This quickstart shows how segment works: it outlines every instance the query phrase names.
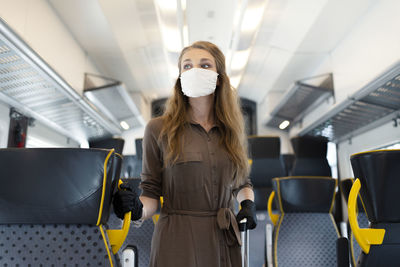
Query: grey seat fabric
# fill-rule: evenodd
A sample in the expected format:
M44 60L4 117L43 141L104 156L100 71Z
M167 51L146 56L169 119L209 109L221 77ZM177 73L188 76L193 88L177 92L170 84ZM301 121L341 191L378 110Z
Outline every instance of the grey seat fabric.
M93 227L93 225L65 224L10 224L6 225L0 225L0 266L61 266L110 266L108 253L105 247L102 235L98 227ZM110 247L108 240L106 240L108 247ZM115 267L115 260L113 262Z
M106 266L115 265L115 260L111 252L111 247L106 234L106 230L103 225L108 219L110 210L113 175L113 152L109 150L97 149L41 149L0 149L0 168L2 172L0 176L0 266Z
M154 229L154 225L153 220L149 219L144 221L142 225L138 228L132 223L127 237L123 245L118 253L119 258L122 259L123 250L129 247L135 247L137 252L137 262L139 267L145 267L149 266L150 259L151 241ZM110 217L107 225L111 228L120 228L122 221L116 215L112 213ZM139 196L141 191L139 188L140 178L127 178L122 181L127 181L132 184L137 191L136 192Z
M284 267L288 266L305 267L309 266L322 267L337 266L336 245L336 241L339 236L338 230L332 215L332 211L336 185L336 180L331 178L323 177L283 177L273 179L273 188L275 192L275 201L280 210L280 217L278 223L274 228L273 247L273 260L274 266Z

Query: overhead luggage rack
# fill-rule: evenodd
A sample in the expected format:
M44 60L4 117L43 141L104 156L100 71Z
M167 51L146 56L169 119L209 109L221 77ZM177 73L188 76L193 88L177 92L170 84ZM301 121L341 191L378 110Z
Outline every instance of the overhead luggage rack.
M111 135L117 135L121 133L121 129L117 123L110 120L95 109L83 98L62 78L7 25L0 17L0 101L4 102L8 105L15 108L26 116L31 117L43 123L49 127L74 140L80 143L93 139Z
M330 97L334 97L334 90L332 74L326 74L297 81L271 113L271 117L266 126L278 128L282 122L287 121L289 122L289 126L284 130L289 130L291 125L299 121L311 110L317 105Z
M83 91L84 96L104 114L108 116L113 121L117 121L123 126L125 130L145 126L145 122L138 108L132 99L124 84L122 82L109 78L98 75L86 73L85 75L84 92Z
M339 142L345 140L388 122L394 120L396 124L400 116L400 61L391 68L379 77L368 84L358 92L328 113L327 115L302 131L300 135L307 134L317 136L321 135L326 137L333 142Z

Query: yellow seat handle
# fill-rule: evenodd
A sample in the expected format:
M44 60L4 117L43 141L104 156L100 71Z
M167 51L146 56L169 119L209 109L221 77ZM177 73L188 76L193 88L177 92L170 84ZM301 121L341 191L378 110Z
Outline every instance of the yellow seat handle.
M275 191L272 191L268 199L268 213L271 220L275 227L277 223L279 218L279 214L273 214L272 211L272 203L275 196Z
M253 161L250 157L248 160L248 164L251 166L253 162Z
M364 253L368 254L370 249L370 245L378 245L382 244L385 234L385 229L380 229L360 228L357 219L357 214L356 210L357 204L357 197L361 187L360 179L356 179L356 180L352 186L349 196L348 201L348 214L350 226L356 240L360 246Z
M160 214L154 214L152 217L154 225L155 224L156 224L159 218ZM160 205L162 209L164 201L163 199L163 196L160 196Z
M106 230L108 236L112 251L113 254L116 254L121 247L125 240L129 232L131 220L131 212L126 212L128 213L125 213L123 222L122 229L114 229ZM121 179L118 183L118 187L120 190L120 187L119 187L122 183Z

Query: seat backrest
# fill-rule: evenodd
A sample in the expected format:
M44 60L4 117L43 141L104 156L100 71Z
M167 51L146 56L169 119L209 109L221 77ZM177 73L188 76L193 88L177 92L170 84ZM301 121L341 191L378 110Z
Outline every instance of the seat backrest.
M336 180L329 177L283 177L273 179L273 187L275 194L275 200L281 214L278 223L274 230L274 264L281 267L290 266L336 266L336 241L339 236L337 227L331 212L332 212L336 187Z
M0 266L77 266L109 266L115 263L110 248L103 224L107 222L110 212L113 176L113 150L94 149L58 148L37 148L33 149L0 149Z
M153 220L148 219L144 221L142 225L138 228L133 224L131 224L131 228L125 241L118 253L120 259L122 259L122 256L124 249L134 247L137 253L135 262L137 262L137 266L141 267L145 267L149 266L150 259L151 243L153 233L154 229L154 225ZM108 226L111 228L120 228L122 221L116 215L112 213L108 222ZM139 186L141 179L139 178L130 178L126 179L122 179L122 180L130 183L135 189L137 194L140 195L141 194L141 190Z
M121 170L123 162L123 150L125 141L121 138L109 138L105 139L97 140L89 142L89 147L92 148L113 149L114 149L115 153L114 152L115 157L114 162L115 166L114 171L114 177L115 177L119 178L121 174Z
M271 182L273 178L285 176L285 172L283 164L280 158L280 141L279 137L259 137L256 136L248 138L249 148L249 156L252 162L251 167L250 178L253 184L255 197L255 202L257 210L267 210L267 203L268 197L272 189L272 184Z
M324 137L306 136L299 136L291 139L292 146L295 153L295 158L293 166L291 173L292 176L331 176L331 169L328 162L326 157L327 153L327 144L328 140Z
M295 158L295 155L293 154L281 154L281 156L280 156L285 168L286 175L284 176L290 176L292 175L291 172L292 171Z
M352 187L349 199L349 218L352 229L363 251L360 255L358 266L368 267L373 266L397 266L400 261L400 207L398 204L400 201L400 193L399 195L400 181L399 177L400 169L400 150L383 150L369 151L355 154L351 156L351 162L354 174L357 179ZM361 229L352 218L355 218L355 197L358 189L365 209L370 224L367 229ZM368 238L373 235L376 238L372 241Z

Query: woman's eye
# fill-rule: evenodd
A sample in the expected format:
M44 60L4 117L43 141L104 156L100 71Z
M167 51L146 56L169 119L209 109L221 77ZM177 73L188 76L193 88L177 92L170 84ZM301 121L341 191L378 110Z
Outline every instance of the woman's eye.
M191 67L191 65L190 64L186 64L183 66L183 69L187 70L185 69L190 69Z
M204 68L209 68L212 66L209 64L202 64L201 67Z

